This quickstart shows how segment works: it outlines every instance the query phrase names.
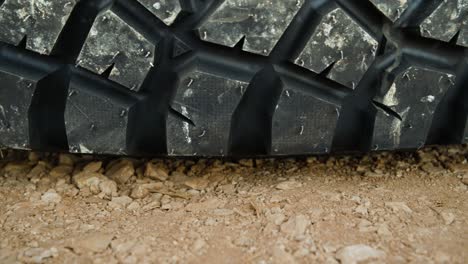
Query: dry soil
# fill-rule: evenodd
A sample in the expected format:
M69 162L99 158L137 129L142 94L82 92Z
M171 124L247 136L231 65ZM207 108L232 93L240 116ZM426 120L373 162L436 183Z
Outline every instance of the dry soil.
M149 160L5 151L0 164L0 263L269 263L468 263L468 146L457 147L429 148L413 153L381 153L364 156L347 156L227 161L217 160Z

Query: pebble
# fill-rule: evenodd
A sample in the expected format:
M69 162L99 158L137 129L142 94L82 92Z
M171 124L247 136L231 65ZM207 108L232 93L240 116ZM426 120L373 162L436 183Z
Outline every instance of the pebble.
M95 161L97 162L92 162L88 163L83 169L83 172L88 172L95 173L99 172L99 171L102 167L102 162L100 161Z
M44 175L46 174L47 168L46 164L43 162L38 162L38 164L28 173L26 177L29 179L36 178L40 178Z
M452 224L455 220L455 215L453 213L449 212L441 212L440 215L444 221L445 224L448 225Z
M122 196L118 197L113 197L109 204L113 204L110 206L112 207L112 205L115 205L118 207L125 207L131 203L132 203L133 199L127 196Z
M468 174L466 175L464 175L462 179L461 178L462 183L468 186Z
M285 218L286 218L284 214L280 213L276 213L268 215L268 220L274 224L278 226L279 225L280 225L284 222Z
M59 158L58 162L60 166L61 165L73 166L75 162L76 158L76 157L70 154L61 154L60 153Z
M99 233L94 233L78 240L73 242L71 247L77 252L89 252L98 253L102 252L108 248L111 242L114 237L115 236L111 234L101 233L97 232Z
M337 251L336 256L335 254L336 259L340 260L341 264L355 264L373 259L383 258L385 255L384 251L378 250L366 245L359 244L355 245L345 247Z
M385 205L386 207L391 209L392 211L397 212L404 212L410 214L413 212L411 208L409 208L407 204L403 202L386 202Z
M128 205L127 208L127 209L132 210L138 210L140 208L140 204L136 201L134 201Z
M41 196L41 201L48 203L53 203L57 204L61 202L62 198L59 194L54 191L56 190L49 190Z
M59 254L57 248L53 247L47 249L43 248L31 248L27 249L19 255L18 260L25 263L43 263L46 259L54 257L57 257Z
M103 196L104 197L109 198L117 196L117 190L118 188L116 182L115 182L111 180L104 180L99 183L99 188Z
M49 172L49 176L56 178L60 178L71 174L73 170L73 167L69 165L60 165L56 167L55 167Z
M284 246L278 245L279 246L275 246L272 253L273 257L273 263L277 263L280 264L285 263L292 264L297 263L292 254L289 253L285 251Z
M134 167L132 162L124 159L112 165L107 171L105 175L120 184L124 184L134 175L135 171Z
M301 240L304 236L305 232L307 228L310 224L310 221L306 216L302 215L296 215L298 216L293 216L289 218L287 222L283 223L280 228L281 232L285 233L288 236L293 238L297 240Z
M192 189L199 190L203 190L207 188L210 182L210 181L204 178L197 177L197 178L190 179L184 182L184 185Z
M160 182L155 182L157 183L152 183L136 185L132 190L130 196L135 199L140 199L144 198L150 194L152 192L156 192L159 190L163 189L164 185Z
M302 187L302 183L294 181L286 181L282 182L277 185L276 184L276 189L281 190L290 190Z
M73 176L73 181L76 186L80 189L94 185L98 186L100 182L104 181L109 180L107 177L99 173L82 172Z
M33 162L37 162L40 158L39 154L36 152L30 151L32 152L29 152L28 156L28 160Z
M150 162L148 164L147 162L145 169L144 176L155 180L166 181L168 178L168 172L164 169Z
M360 204L362 205L357 206L354 211L358 214L359 214L363 216L368 216L368 209L364 204Z
M192 246L192 250L196 252L197 253L202 253L198 251L202 250L206 245L206 243L204 239L198 238L200 239L198 239L194 242Z

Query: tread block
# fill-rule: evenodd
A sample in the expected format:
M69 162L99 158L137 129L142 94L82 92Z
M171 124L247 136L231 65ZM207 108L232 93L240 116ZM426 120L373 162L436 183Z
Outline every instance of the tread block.
M133 90L138 90L143 82L150 69L153 65L155 46L111 11L107 10L97 18L89 34L78 60L78 65L99 74L102 74L114 64L109 76L109 79Z
M280 0L258 1L232 0L225 0L212 16L203 24L199 30L200 35L203 40L231 47L234 47L245 35L245 42L242 50L254 53L268 56L287 28L303 4L304 0Z
M65 124L70 152L75 153L117 154L126 154L126 135L128 119L127 115L132 105L127 105L113 101L106 97L102 97L95 93L83 90L71 83L65 111Z
M26 48L33 51L43 54L50 54L65 24L78 0L44 0L40 1L22 0L6 0L0 8L0 41L15 45L18 45L26 35L27 39Z
M182 10L179 0L136 0L143 5L157 17L161 20L167 25L172 25L178 15Z
M285 89L282 93L273 118L272 139L272 148L273 154L287 155L300 153L304 154L327 153L330 151L336 125L338 120L339 110L335 105L329 103L293 90Z
M457 44L468 47L468 1L464 0L445 0L435 11L432 15L427 18L421 25L421 32L422 36L448 42L450 40L460 31L460 33Z
M228 154L228 147L231 118L234 111L239 103L248 84L244 82L224 78L198 71L191 73L181 82L174 100L172 104L172 108L184 116L192 121L193 125L181 119L170 115L167 121L168 151L169 155L175 155L190 156L200 153L210 156L211 155L222 156Z
M0 71L0 78L2 82L0 86L0 146L21 149L27 149L30 147L29 136L29 128L28 113L36 87L37 82L29 80L6 73Z
M377 115L374 129L373 142L374 148L381 150L394 149L412 149L422 147L425 142L432 123L432 119L437 106L447 91L454 86L455 77L449 74L441 73L421 68L411 67L405 72L397 77L394 83L386 93L382 96L377 97L376 100L390 108L400 116L401 120L383 111L379 108Z
M336 9L325 16L305 48L296 60L296 64L318 73L320 73L332 64L335 63L327 77L349 87L354 88L367 70L374 59L379 43L375 40L356 23L341 9Z
M370 0L381 12L391 20L394 22L400 18L402 13L405 11L408 6L408 1L404 0Z

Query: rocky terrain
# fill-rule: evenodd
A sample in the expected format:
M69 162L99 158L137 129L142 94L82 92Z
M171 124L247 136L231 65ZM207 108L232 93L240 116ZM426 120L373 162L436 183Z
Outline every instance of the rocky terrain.
M0 263L312 263L466 263L468 259L468 146L429 148L413 153L380 153L363 156L331 156L289 159L225 160L148 160L10 151L2 151L0 165Z

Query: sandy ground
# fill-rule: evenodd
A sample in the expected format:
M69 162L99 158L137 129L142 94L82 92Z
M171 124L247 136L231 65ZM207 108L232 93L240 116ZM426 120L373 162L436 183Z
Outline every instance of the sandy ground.
M19 152L3 152L4 157L0 163L0 263L293 263L468 263L468 147L462 147L430 148L414 153L382 153L365 156L317 157L299 159L222 161L218 160L133 160Z

